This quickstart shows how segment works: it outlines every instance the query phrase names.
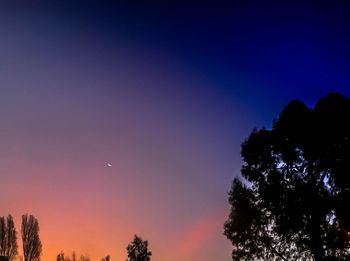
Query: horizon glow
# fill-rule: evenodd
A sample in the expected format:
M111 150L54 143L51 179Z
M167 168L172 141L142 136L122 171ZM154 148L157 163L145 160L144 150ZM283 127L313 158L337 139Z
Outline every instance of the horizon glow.
M0 4L0 29L3 39L0 44L0 216L11 214L15 220L21 256L20 223L22 213L33 214L39 221L43 252L42 261L54 261L59 252L89 255L92 261L97 261L109 254L112 260L126 260L126 248L136 234L149 243L153 261L231 260L231 244L223 235L223 226L229 211L227 194L234 176L239 175L241 166L240 145L254 128L269 127L282 108L292 99L299 99L310 105L332 90L350 96L350 65L348 61L350 40L345 32L350 30L349 20L339 6L309 8L293 0L293 5L250 3L235 3L225 6L196 5L174 6L165 4L147 5L60 1L55 3Z

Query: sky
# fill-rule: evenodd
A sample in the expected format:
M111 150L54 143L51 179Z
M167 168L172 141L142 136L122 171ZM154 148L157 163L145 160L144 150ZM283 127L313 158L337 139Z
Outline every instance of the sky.
M13 214L19 235L21 215L25 213L33 214L39 221L44 261L54 261L58 252L86 254L96 261L109 254L112 260L126 260L126 247L136 234L149 241L153 261L230 260L231 244L223 235L223 226L229 211L227 196L233 178L241 173L240 145L254 128L269 127L289 100L298 99L310 106L330 92L339 92L350 97L350 9L341 1L316 2L280 1L247 1L235 0L228 2L175 2L99 1L38 1L1 1L0 9L0 215Z

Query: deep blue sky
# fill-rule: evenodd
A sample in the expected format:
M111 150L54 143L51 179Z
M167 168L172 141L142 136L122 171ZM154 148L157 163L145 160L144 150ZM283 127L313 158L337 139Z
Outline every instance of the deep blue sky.
M15 10L19 19L27 17L37 22L37 33L47 34L49 30L63 30L65 34L75 35L88 34L109 46L122 38L128 44L137 48L142 48L149 52L156 50L176 56L195 70L218 82L217 88L229 92L236 88L235 83L240 80L246 84L239 91L248 102L258 100L261 95L272 95L276 102L281 99L300 98L312 101L331 90L345 92L349 84L349 47L350 37L349 6L343 1L242 1L238 0L213 3L195 1L172 3L159 3L162 1L148 1L144 4L139 1L120 1L116 4L111 1L52 1L48 4L43 1L34 1L30 3L2 8L4 14ZM51 27L50 22L60 22L59 27Z
M121 30L127 39L146 48L157 49L177 55L189 66L217 83L217 88L229 96L239 94L241 101L251 105L268 119L274 116L288 100L297 98L311 104L320 97L331 91L338 91L349 96L350 24L349 15L350 5L343 1L229 1L218 3L198 3L166 4L143 4L125 5L120 13L116 12L121 6L106 5L100 9L92 4L94 11L88 9L85 17L89 22L104 23L111 33Z

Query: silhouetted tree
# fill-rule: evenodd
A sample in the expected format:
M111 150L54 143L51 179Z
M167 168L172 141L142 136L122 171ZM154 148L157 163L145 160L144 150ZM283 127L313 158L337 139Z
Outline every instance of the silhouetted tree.
M72 261L72 260L69 256L65 256L64 252L62 251L57 255L56 260L57 261Z
M141 238L136 235L135 235L133 240L127 247L128 258L127 261L150 261L150 257L152 254L148 249L148 241L143 241Z
M110 256L108 255L104 257L100 260L103 261L110 261Z
M70 257L71 256L66 256L62 250L57 256L56 259L56 261L76 261L76 255L74 251L72 252L72 256Z
M332 93L317 102L316 106L311 109L301 102L293 101L282 111L278 119L274 122L271 130L263 129L253 131L247 140L243 143L241 152L244 164L241 171L243 178L234 178L229 196L231 211L229 217L224 226L226 236L231 240L234 247L232 254L233 260L312 260L321 261L350 260L350 214L349 210L350 202L350 100L338 94Z
M12 216L10 215L9 214L5 220L5 217L0 217L0 256L6 256L8 257L10 261L12 261L16 258L17 254L18 247L17 244L17 234Z
M42 251L42 246L41 241L39 237L39 229L38 220L34 217L32 215L24 214L26 215L22 215L22 225L21 229L23 245L23 249L24 261L40 261L40 259Z
M65 261L65 257L63 251L62 251L57 255L56 260L57 261Z

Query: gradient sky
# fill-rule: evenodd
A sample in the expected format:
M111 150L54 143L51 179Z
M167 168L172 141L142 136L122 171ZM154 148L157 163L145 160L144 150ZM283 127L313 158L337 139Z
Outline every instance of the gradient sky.
M105 1L30 1L0 4L0 215L13 214L19 232L22 213L30 213L38 217L43 245L43 261L53 261L60 250L90 255L93 261L98 261L105 255L110 254L112 261L126 260L126 248L135 233L149 241L154 261L205 261L230 260L231 245L223 235L223 225L228 213L227 192L234 176L240 174L240 144L255 127L269 126L282 108L292 99L299 99L311 106L321 97L334 90L350 97L350 9L338 2L300 4L296 1L245 1L235 0L228 4L163 3L149 2L142 4L136 2L117 4Z

